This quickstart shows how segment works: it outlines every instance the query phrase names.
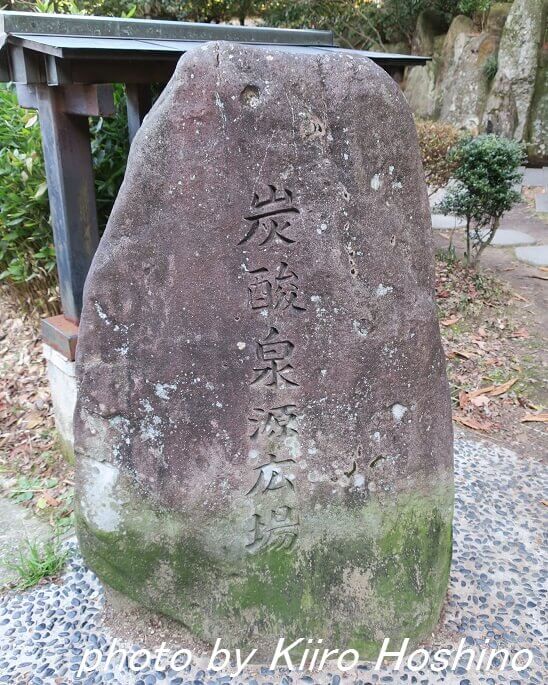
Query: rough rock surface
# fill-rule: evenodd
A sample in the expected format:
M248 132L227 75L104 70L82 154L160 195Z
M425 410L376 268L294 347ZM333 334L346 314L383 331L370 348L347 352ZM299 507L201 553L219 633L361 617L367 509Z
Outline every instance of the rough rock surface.
M436 86L436 64L432 61L423 66L417 66L410 69L407 78L405 88L405 95L410 107L415 115L420 118L425 119L433 118L437 116L437 104L438 100Z
M527 137L527 131L534 94L540 48L545 31L545 19L548 6L547 0L515 0L509 13L503 30L498 57L498 70L485 108L484 125L494 132L507 137L525 141Z
M432 55L432 62L408 70L405 86L405 95L414 114L419 117L439 119L474 133L492 131L526 143L529 162L542 165L548 158L548 27L546 21L548 10L548 0L517 0L513 3L492 3L482 31L469 17L455 16L446 35L438 33L444 25L433 23L428 13L422 13L419 17L413 41L413 53ZM487 59L496 60L498 70L492 81L484 69Z
M448 55L439 85L439 92L443 93L439 114L441 120L478 133L481 119L488 93L489 84L484 72L484 65L489 57L496 54L498 43L497 37L488 33L481 33L461 31L455 37L450 55Z
M196 636L212 642L220 635L228 645L270 650L278 636L323 638L374 655L383 637L420 639L430 633L438 618L447 585L451 548L452 486L452 434L449 395L433 297L433 260L428 205L413 120L396 83L368 59L340 54L307 55L214 42L186 54L132 144L126 176L87 281L78 348L79 399L75 415L79 538L86 561L106 583L151 607L183 621Z
M527 150L529 159L533 162L542 164L546 164L548 160L548 27L547 25L536 81L535 90L532 103L528 139L528 145Z

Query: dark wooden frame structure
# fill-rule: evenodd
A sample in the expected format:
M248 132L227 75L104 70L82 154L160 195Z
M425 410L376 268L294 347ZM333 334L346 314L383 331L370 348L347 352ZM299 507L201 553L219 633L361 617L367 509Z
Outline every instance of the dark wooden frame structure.
M279 29L218 25L11 12L0 12L0 81L15 83L21 107L37 109L39 114L63 315L44 320L42 330L45 341L69 359L74 359L78 323L81 311L83 286L99 240L88 116L110 116L114 115L113 83L125 84L130 140L134 136L151 105L151 84L167 84L181 55L198 44L213 40L224 40L266 45L276 44L281 50L307 52L338 51L330 31ZM404 67L425 63L429 58L362 51L398 79Z

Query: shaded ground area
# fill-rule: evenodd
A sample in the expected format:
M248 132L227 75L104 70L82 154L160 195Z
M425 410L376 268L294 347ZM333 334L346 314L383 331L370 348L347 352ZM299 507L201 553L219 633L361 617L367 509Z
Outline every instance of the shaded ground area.
M85 673L80 679L76 675L85 649L99 649L103 663L114 638L121 640L117 645L135 653L144 643L151 649L165 640L164 619L134 612L128 625L104 626L103 621L104 593L96 578L84 565L75 547L68 571L57 585L53 583L23 594L9 593L0 598L0 636L3 646L0 662L0 682L19 683L132 683L140 685L168 682L172 685L245 683L252 685L263 683L328 683L335 685L350 683L447 683L453 685L468 685L472 683L544 685L546 673L542 645L543 629L542 612L545 601L542 578L547 561L542 543L543 523L546 514L540 465L534 459L523 459L514 453L489 443L474 442L461 437L456 439L456 506L453 559L450 584L440 628L427 647L456 649L461 639L478 654L482 648L506 649L513 655L520 649L530 649L533 657L530 668L517 674L509 670L499 671L497 661L488 673L466 673L463 662L455 671L432 672L426 668L414 674L406 669L396 672L387 666L382 672L372 673L372 664L365 664L345 674L336 671L332 662L320 673L293 672L283 669L272 672L258 666L246 670L243 676L232 679L224 673L207 672L207 659L200 660L194 640L179 637L178 647L192 649L194 656L193 664L187 671L160 673L151 665L137 674L126 665L119 671L116 659L105 672ZM348 646L339 644L326 647L344 649Z
M503 444L514 447L524 455L546 456L548 452L547 414L548 396L547 374L548 366L548 347L545 340L548 327L548 271L519 262L512 247L490 247L484 252L478 273L469 272L459 263L443 258L439 261L437 290L442 333L448 361L448 368L457 422ZM524 203L505 215L502 227L526 231L538 240L547 240L548 224L534 212L530 205ZM451 237L449 231L434 231L437 248L446 248ZM458 231L452 236L457 255L462 255L464 244L463 231Z
M62 457L56 439L51 401L39 333L39 321L21 315L0 290L0 491L14 502L29 508L53 526L66 526L71 524L72 496L72 466Z

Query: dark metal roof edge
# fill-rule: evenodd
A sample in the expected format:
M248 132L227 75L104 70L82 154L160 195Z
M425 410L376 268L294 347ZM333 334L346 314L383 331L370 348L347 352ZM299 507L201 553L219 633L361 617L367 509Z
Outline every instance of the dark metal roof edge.
M239 26L231 24L207 24L159 20L123 19L104 17L91 17L80 15L63 15L40 13L0 11L0 33L33 33L98 37L136 38L189 39L208 41L218 39L222 36L224 40L244 40L248 42L299 44L303 42L313 45L333 46L333 33L329 31L302 29L283 29L279 28Z
M45 44L31 38L24 37L19 35L8 34L8 43L28 49L33 51L51 55L62 58L63 56L63 49L61 48Z
M112 52L120 54L128 53L149 54L161 52L166 53L171 52L175 55L183 54L187 49L176 50L176 45L170 50L155 41L192 43L197 45L201 45L209 41L195 40L102 36L71 36L64 34L55 34L59 37L66 39L71 38L75 39L75 46L54 46L49 43L40 43L40 34L10 34L5 37L8 43L20 46L33 51L51 55L59 58L70 57L87 57L94 54ZM337 46L312 45L284 43L268 43L246 42L246 44L275 49L309 48L319 52L340 52L355 55L361 55L379 63L388 63L396 65L424 64L432 59L430 57L341 48ZM94 47L86 46L78 47L77 42L79 38L96 39L105 39L105 45ZM115 49L108 46L109 39L128 42L127 50ZM150 51L132 50L131 46L133 42L145 43L151 47ZM51 39L57 36L48 33L47 38Z

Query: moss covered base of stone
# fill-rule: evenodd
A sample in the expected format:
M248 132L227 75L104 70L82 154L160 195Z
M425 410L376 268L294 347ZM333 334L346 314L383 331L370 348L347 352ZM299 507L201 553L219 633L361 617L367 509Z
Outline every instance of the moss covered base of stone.
M301 536L290 551L270 549L259 553L236 556L220 542L217 549L210 549L189 521L182 520L178 514L151 506L141 495L130 502L126 491L124 513L114 531L95 528L80 507L77 517L80 544L87 563L104 582L153 610L180 620L196 637L211 643L221 636L225 647L258 648L257 658L270 660L278 639L321 638L329 648L355 648L363 659L375 659L385 636L397 641L409 636L414 644L429 635L437 624L448 581L451 551L452 488L439 486L437 492L393 495L350 509L335 505L313 513L309 536ZM211 519L207 525L225 531L228 521Z
M69 440L65 438L58 432L56 437L57 443L58 448L62 455L65 460L73 467L75 463L75 456L74 447L73 443Z

